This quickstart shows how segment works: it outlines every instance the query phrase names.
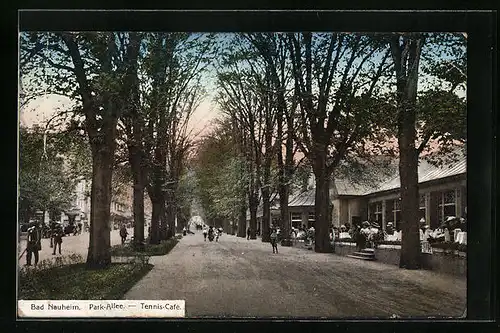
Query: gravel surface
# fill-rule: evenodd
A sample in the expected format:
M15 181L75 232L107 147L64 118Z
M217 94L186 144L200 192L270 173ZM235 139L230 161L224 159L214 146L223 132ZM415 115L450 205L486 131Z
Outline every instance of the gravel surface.
M394 315L400 317L461 317L466 307L466 279L423 270L417 271L402 270L395 266L374 262L368 262L330 254L321 254L297 248L279 247L279 254L273 254L271 245L257 240L248 240L224 234L218 243L205 241L200 231L193 235L185 236L169 254L161 257L151 257L150 261L156 267L125 295L125 299L152 300L156 299L169 300L184 299L186 303L186 317L333 317L340 318L366 317L388 318Z

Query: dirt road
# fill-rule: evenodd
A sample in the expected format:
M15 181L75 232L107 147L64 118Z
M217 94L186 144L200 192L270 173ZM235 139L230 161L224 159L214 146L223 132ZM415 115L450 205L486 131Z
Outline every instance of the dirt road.
M184 299L186 303L186 317L286 317L290 316L309 317L390 317L394 315L402 317L457 317L463 314L466 305L466 280L428 271L409 271L376 262L366 262L330 254L320 254L296 248L280 248L280 254L273 254L270 245L257 240L250 241L224 234L219 242L204 242L200 232L194 235L188 235L166 256L150 258L155 268L137 284L125 295L125 299L160 299L167 300Z

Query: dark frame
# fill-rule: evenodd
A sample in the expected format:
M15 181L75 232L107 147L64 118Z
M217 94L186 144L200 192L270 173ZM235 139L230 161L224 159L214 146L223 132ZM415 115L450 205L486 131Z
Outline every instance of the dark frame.
M468 110L474 110L475 116L468 118L468 145L467 178L468 213L475 217L478 223L469 223L469 234L467 310L467 319L476 321L491 320L498 314L493 307L495 288L493 282L495 243L493 236L496 230L493 222L496 217L494 202L496 190L495 155L493 137L495 126L492 110L496 110L492 74L496 68L496 48L495 44L496 14L491 12L370 12L273 11L235 12L212 11L172 11L168 12L154 11L132 12L84 11L19 11L19 30L81 30L151 30L222 32L247 31L322 31L333 30L362 32L419 31L466 31L468 35ZM234 329L233 324L217 318L213 327ZM360 322L356 318L356 327L363 330L372 329L369 322ZM312 327L322 331L330 325L323 320ZM180 326L181 322L174 319L169 327ZM279 329L288 330L290 323L283 323ZM428 326L427 321L418 323L421 329ZM60 326L62 319L52 323L54 327ZM38 323L22 323L35 328ZM347 317L346 324L353 325ZM231 320L238 325L240 320ZM136 328L137 323L129 323ZM253 321L244 318L244 322ZM401 323L394 323L395 328Z

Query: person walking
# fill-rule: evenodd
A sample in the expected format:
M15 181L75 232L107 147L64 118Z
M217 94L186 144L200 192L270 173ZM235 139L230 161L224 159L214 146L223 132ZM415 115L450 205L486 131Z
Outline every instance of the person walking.
M251 239L250 238L251 231L250 226L247 230L247 240Z
M52 256L56 254L56 250L58 247L58 251L60 255L61 253L61 247L63 240L63 231L61 226L59 225L55 227L54 234L54 243Z
M206 227L203 229L204 242L205 241L206 243L208 231Z
M128 232L124 224L122 224L120 229L120 233L121 241L122 245L124 245L128 234Z
M27 258L26 266L31 266L32 257L34 257L34 265L37 266L39 259L39 252L41 249L41 232L37 224L34 222L28 230L27 246L26 250L27 252L26 258Z
M270 236L271 244L273 249L273 253L278 253L278 249L277 244L278 234L276 228L273 228Z

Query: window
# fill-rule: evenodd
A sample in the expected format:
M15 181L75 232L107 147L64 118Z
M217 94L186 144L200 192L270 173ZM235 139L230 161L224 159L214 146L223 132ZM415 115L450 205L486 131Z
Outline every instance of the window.
M386 223L391 222L394 224L394 216L393 212L394 206L394 201L396 200L390 200L386 201Z
M298 228L301 226L302 220L301 215L300 213L292 212L291 214L290 212L290 217L291 223L294 228Z
M375 202L370 205L370 219L377 222L377 223L381 225L382 223L382 202Z
M420 219L424 218L427 222L426 215L426 201L425 194L420 196L419 211L420 211L419 218Z
M310 212L308 215L308 228L310 228L314 226L315 220L315 214L314 212Z
M440 223L443 223L446 219L447 217L452 216L456 216L456 195L455 190L451 190L449 191L443 192L442 191L440 200L438 206L439 219Z
M399 230L400 228L399 223L400 225L401 219L401 199L399 198L393 201L393 210L392 208L393 220L394 226L396 230Z

